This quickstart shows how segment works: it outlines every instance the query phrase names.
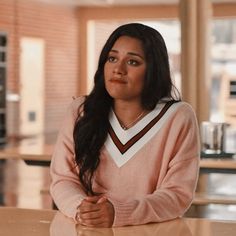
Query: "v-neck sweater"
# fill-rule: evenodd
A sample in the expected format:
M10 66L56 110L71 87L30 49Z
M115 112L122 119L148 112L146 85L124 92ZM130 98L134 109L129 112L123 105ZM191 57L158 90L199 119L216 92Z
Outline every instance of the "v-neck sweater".
M129 129L123 130L112 110L109 119L111 127L106 141L101 151L100 158L100 163L94 175L93 188L95 192L103 193L114 206L115 214L113 226L119 226L145 224L152 222L160 222L170 220L182 216L190 206L193 199L198 177L200 153L199 136L199 131L195 114L193 110L189 104L185 102L178 102L171 105L167 110L163 112L166 102L162 102L157 104L156 108ZM75 158L73 136L73 129L78 112L78 108L85 98L79 97L73 101L69 107L63 123L59 133L52 158L50 169L52 180L50 191L54 201L59 209L67 216L75 219L77 209L81 202L86 196L78 177L79 169L75 167Z

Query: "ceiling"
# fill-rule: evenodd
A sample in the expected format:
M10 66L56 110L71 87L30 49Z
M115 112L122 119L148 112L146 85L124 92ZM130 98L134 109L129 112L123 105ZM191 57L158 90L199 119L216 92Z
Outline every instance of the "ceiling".
M113 5L111 6L128 5L145 5L170 4L176 4L180 1L178 0L134 0L130 1L124 0L33 0L35 1L39 1L47 3L56 4L68 5L75 6L108 6ZM232 2L236 3L236 0L212 0L212 2L219 3L232 3Z

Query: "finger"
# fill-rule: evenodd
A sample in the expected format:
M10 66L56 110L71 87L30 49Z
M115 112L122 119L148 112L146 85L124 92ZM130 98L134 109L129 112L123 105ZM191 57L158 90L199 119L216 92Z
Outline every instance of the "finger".
M85 226L90 227L95 227L100 225L100 228L103 224L104 225L107 223L103 220L105 219L100 218L97 218L93 219L81 219L80 223Z
M101 199L98 203L94 204L88 203L86 205L86 203L80 206L79 209L81 213L85 213L90 212L100 211L106 209L107 207L107 203L109 202L105 199Z
M103 203L107 201L107 198L104 196L100 198L97 202L98 203Z
M108 199L104 196L100 197L96 196L92 197L88 197L82 201L82 202L79 207L80 211L83 212L90 211L94 211L98 210L98 206L95 205L98 204L105 203L107 200Z
M100 209L99 205L87 202L82 203L78 208L78 211L81 213L91 212L94 211L98 211Z
M79 218L82 220L96 219L101 217L101 215L100 211L96 211L94 212L88 212L79 214Z
M82 214L80 214L80 219L81 217L80 223L83 225L90 227L95 227L93 226L102 227L111 227L113 223L114 219L114 215L113 206L107 202L105 203L98 204L101 206L101 210L94 212L90 212Z
M92 203L97 203L97 201L102 197L98 196L88 196L90 197L86 197L85 200Z

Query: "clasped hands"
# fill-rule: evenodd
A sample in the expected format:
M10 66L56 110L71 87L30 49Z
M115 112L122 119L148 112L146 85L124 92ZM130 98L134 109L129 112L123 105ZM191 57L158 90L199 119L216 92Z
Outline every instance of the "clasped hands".
M111 227L113 223L114 219L114 208L112 204L106 197L102 196L94 196L90 197L86 197L82 202L78 208L78 211L76 216L76 220L82 225L90 227Z

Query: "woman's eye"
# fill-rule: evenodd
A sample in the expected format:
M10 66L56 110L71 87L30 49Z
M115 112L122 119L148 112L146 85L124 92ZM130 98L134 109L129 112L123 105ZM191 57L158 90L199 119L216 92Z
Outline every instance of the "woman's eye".
M112 62L116 62L117 60L115 57L111 56L109 56L107 60L107 61Z
M134 66L138 66L140 63L138 61L134 60L130 60L129 59L128 64Z

